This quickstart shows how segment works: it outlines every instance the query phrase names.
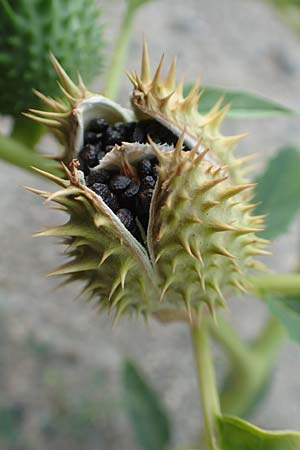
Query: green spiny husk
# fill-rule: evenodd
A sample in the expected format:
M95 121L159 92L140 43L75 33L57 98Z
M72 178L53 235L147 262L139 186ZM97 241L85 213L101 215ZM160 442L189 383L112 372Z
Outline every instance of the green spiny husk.
M168 310L168 316L185 308L190 317L205 303L213 314L216 307L224 305L226 296L247 290L246 276L249 270L265 268L252 256L268 254L264 249L267 242L254 234L263 228L264 217L250 215L255 206L251 202L253 185L244 181L245 160L236 160L232 151L241 136L223 137L218 129L227 109L219 110L219 103L205 116L200 116L196 107L199 97L195 89L185 100L182 96L180 84L174 92L175 79L173 62L165 81L160 80L161 63L152 80L149 73L147 52L144 48L141 78L134 72L130 77L134 85L132 101L135 114L102 96L90 93L79 78L79 84L75 85L56 60L52 58L63 88L64 100L56 100L37 94L53 111L32 110L28 116L50 127L65 145L68 161L77 156L83 143L83 129L93 117L102 117L110 123L118 121L124 122L152 117L171 130L179 138L175 149L164 145L149 144L127 143L117 146L100 161L98 168L121 167L124 162L134 164L140 159L156 156L159 162L158 177L150 207L150 217L145 248L136 240L98 196L81 182L75 163L71 163L71 172L66 170L69 182L44 174L64 188L53 194L38 191L39 195L59 203L65 212L70 215L70 221L63 227L50 229L40 234L64 237L71 260L52 274L69 275L69 281L81 279L85 282L84 292L96 298L103 309L115 310L116 319L124 312L141 312L146 316ZM192 150L182 149L186 143Z

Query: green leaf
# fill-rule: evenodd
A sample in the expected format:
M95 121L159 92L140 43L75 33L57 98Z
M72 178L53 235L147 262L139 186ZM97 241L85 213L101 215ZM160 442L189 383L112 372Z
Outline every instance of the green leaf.
M287 331L290 338L295 341L300 342L300 297L269 297L267 301L270 310L275 317L283 324Z
M290 146L282 148L276 156L270 160L264 172L255 180L257 184L255 191L256 196L255 201L262 203L256 209L256 214L267 214L265 231L261 233L264 237L272 239L285 232L296 214L300 207L300 151L296 148Z
M59 163L53 160L48 159L37 153L20 142L16 140L9 137L4 136L0 136L0 159L15 165L24 169L31 170L32 166L39 168L39 169L47 171L56 175L61 175L62 173Z
M285 114L299 114L299 113L287 107L266 98L250 92L245 91L225 89L226 88L211 86L203 86L204 92L200 99L198 108L200 113L207 113L220 98L224 96L223 106L231 102L231 107L226 117L234 119L249 119L275 116ZM185 95L190 91L192 84L185 85L184 91Z
M300 450L300 433L291 431L266 431L236 417L232 416L222 416L218 418L218 424L221 448L223 450Z
M166 412L158 396L149 385L134 363L130 361L126 361L123 367L122 374L122 381L124 393L125 406L138 442L141 447L145 450L165 450L170 441L171 433L169 420Z

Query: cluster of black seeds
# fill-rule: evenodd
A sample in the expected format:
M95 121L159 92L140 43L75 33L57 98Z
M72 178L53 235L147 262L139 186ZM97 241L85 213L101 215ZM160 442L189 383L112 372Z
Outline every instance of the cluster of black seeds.
M155 143L163 143L176 145L177 137L159 123L153 120L146 120L138 122L108 124L104 119L93 119L84 135L84 145L79 154L80 169L84 172L86 183L95 193L99 195L125 226L139 241L143 243L142 228L146 234L149 218L149 210L152 197L157 178L156 166L158 162L156 158L140 160L136 167L137 177L132 177L104 169L98 169L96 173L90 170L99 164L100 160L111 150L115 144L121 145L122 142L132 142L147 143L149 134Z

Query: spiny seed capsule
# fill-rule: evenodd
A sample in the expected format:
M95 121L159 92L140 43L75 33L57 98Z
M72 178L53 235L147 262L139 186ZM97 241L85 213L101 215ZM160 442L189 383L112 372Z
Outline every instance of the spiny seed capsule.
M40 95L52 110L50 121L49 112L35 111L38 120L55 128L56 134L66 141L66 159L71 160L70 170L65 167L67 180L45 174L61 187L55 194L38 191L39 195L60 204L70 215L67 224L47 230L41 234L63 237L68 246L69 261L54 273L69 276L70 281L78 279L86 281L84 291L97 298L102 309L115 310L117 319L124 313L160 314L165 305L169 312L186 308L186 317L194 318L205 303L213 313L216 307L224 305L224 297L248 289L245 277L249 270L260 268L261 264L253 259L253 255L265 254L266 241L256 236L255 232L262 230L263 217L251 215L255 205L249 204L253 185L244 181L243 161L236 160L232 150L242 136L223 137L219 128L227 110L218 102L205 116L198 111L199 92L197 83L186 98L175 81L175 63L173 62L165 80L160 75L162 63L151 78L148 53L145 45L141 75L133 72L129 75L134 87L131 98L133 110L127 110L109 99L90 93L79 78L78 86L73 83L55 60L65 99L56 100ZM91 131L92 118L102 118L109 124L105 132L95 133L106 154L94 169L86 163L85 176L89 186L89 176L103 169L108 170L109 178L105 183L94 182L90 187L85 185L74 161L85 146L84 131ZM127 186L113 193L111 182L114 177L127 177ZM152 171L148 163L140 163L144 160L151 161ZM134 195L125 197L132 188ZM146 165L148 173L139 170ZM89 128L84 125L90 120Z

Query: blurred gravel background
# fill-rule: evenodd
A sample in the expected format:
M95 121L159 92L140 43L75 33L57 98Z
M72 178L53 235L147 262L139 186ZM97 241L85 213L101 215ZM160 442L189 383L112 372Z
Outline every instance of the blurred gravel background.
M63 260L61 248L50 239L32 238L32 233L46 224L62 222L64 217L43 207L40 199L23 190L21 186L47 187L46 182L1 162L0 232L1 238L0 265L0 386L1 392L0 415L0 448L6 450L82 449L137 450L120 400L119 373L120 363L128 356L136 359L164 400L173 418L174 442L178 446L195 441L199 427L200 417L189 330L183 325L162 326L153 322L148 330L141 322L123 321L112 331L110 318L96 316L92 308L81 301L73 301L81 286L73 286L54 291L57 281L45 277L46 273ZM292 32L269 5L260 0L184 0L163 0L150 3L138 13L128 67L139 69L142 33L146 34L154 66L163 51L168 62L174 54L178 55L179 72L184 72L190 81L201 75L204 83L251 90L298 109L300 102L300 37ZM300 348L290 342L280 356L271 389L265 401L251 419L261 427L300 429ZM229 121L224 128L230 133L249 131L251 135L239 146L243 154L254 152L259 153L258 168L263 167L265 160L281 145L288 143L300 144L299 119L279 117L257 121ZM263 322L266 313L262 304L253 299L231 301L231 318L246 337L252 337ZM295 223L289 235L274 244L274 269L286 271L293 266L297 227ZM116 0L104 3L107 35L113 39L116 35L124 3ZM124 74L121 100L127 104L130 85ZM218 366L222 372L223 356L217 352ZM9 124L4 121L0 125L4 130ZM95 85L101 89L101 80Z

